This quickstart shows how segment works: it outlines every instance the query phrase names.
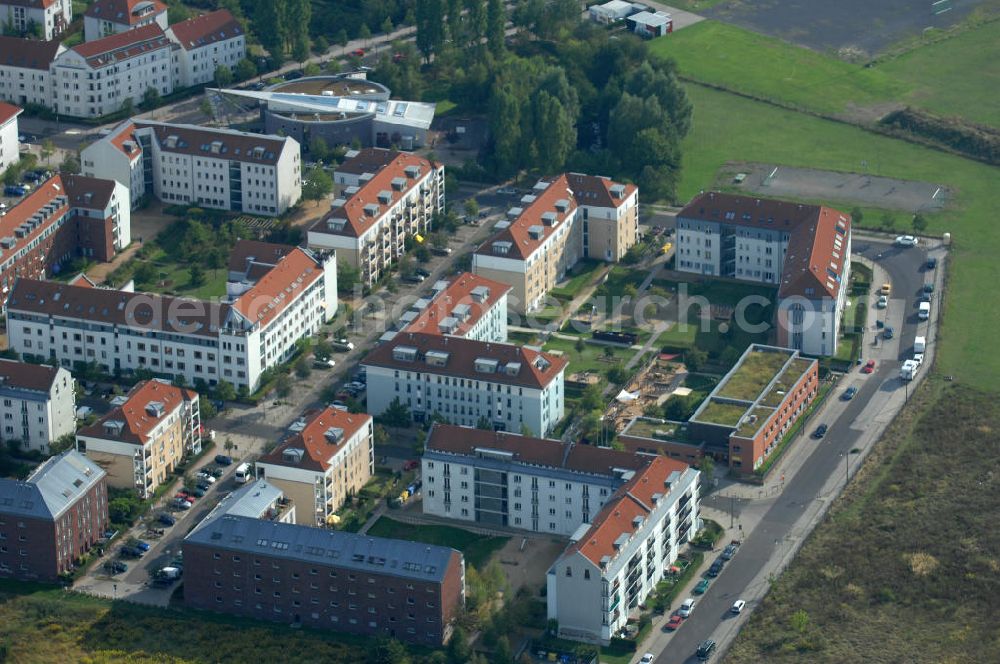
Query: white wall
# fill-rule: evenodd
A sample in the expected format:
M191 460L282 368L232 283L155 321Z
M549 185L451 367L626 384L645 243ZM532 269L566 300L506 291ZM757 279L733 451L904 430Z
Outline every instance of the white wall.
M11 165L17 162L20 159L18 133L18 119L16 114L0 127L0 172L4 171Z
M84 29L85 41L91 41L147 25L155 22L165 31L168 27L168 12L165 10L158 13L151 13L139 21L131 25L126 22L122 23L110 20L88 16L84 16Z
M154 88L163 96L170 94L174 88L170 70L170 47L163 47L95 69L89 66L84 58L71 49L57 56L50 69L52 76L54 109L61 113L79 117L96 117L120 111L126 99L131 99L136 106L140 103L147 89ZM92 92L88 87L92 84L96 87Z
M125 154L111 143L109 136L88 145L81 153L81 169L83 174L87 176L113 180L129 188L130 198L130 207L134 208L138 205L145 193L141 156L132 160Z
M51 76L49 70L15 67L0 62L0 98L23 107L27 104L36 104L48 107L52 106ZM60 51L64 50L61 46Z

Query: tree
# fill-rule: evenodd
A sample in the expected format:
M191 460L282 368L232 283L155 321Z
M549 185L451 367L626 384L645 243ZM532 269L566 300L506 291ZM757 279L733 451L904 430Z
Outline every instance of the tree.
M706 487L710 485L714 476L714 471L715 465L713 457L707 454L700 459L698 464L698 468L701 473L701 484Z
M334 43L339 46L344 47L349 43L349 38L347 33L345 29L341 29L334 35Z
M56 149L53 141L48 138L42 141L40 153L42 158L48 167L50 158L54 154Z
M287 398L292 392L292 385L290 377L286 374L282 373L275 378L274 386L276 394L281 398Z
M360 282L360 273L359 269L342 261L338 261L337 266L337 286L338 294L343 295L352 295L355 288Z
M223 65L219 65L214 72L214 79L217 87L222 88L229 87L233 81L233 74L231 69L227 66Z
M284 35L286 34L285 21L284 2L257 2L254 14L254 23L258 26L255 32L262 45L276 61L280 59L284 51Z
M236 444L234 442L228 435L225 439L223 447L227 455L231 455L233 450L236 448Z
M205 271L200 263L194 263L189 268L189 284L193 287L197 287L203 285L205 282Z
M131 117L134 113L134 100L130 97L126 97L123 101L121 105L121 110L123 115Z
M385 426L396 427L406 427L410 425L411 421L410 409L400 401L399 397L395 397L383 412L383 413L375 418L379 423Z
M309 57L310 53L308 36L297 38L293 41L291 52L292 59L301 64L305 62Z
M798 632L803 634L808 627L810 621L808 613L805 610L801 609L791 615L790 620L791 626Z
M504 635L499 637L495 646L491 660L492 664L510 664L513 660L513 655L508 637Z
M305 356L301 356L296 362L294 366L295 373L298 378L303 379L308 378L312 372L308 362Z
M411 659L405 647L398 641L394 639L383 637L379 637L368 651L367 660L368 664L410 664Z
M620 365L616 365L608 370L607 374L609 382L619 385L624 386L629 378L629 371Z
M727 367L731 367L735 365L741 355L740 351L734 346L727 346L720 355L720 362Z
M60 167L60 170L67 173L78 174L81 170L81 164L78 156L74 154L68 154Z
M880 217L880 222L881 226L885 229L890 229L894 227L896 221L895 217L892 213L888 212L884 212Z
M448 644L447 649L448 661L452 664L467 664L472 652L471 648L468 643L466 632L461 626L456 626L453 632L451 639Z
M386 35L387 39L394 29L393 23L391 17L387 16L382 23L380 27L381 32Z
M320 65L316 63L307 63L303 69L303 74L310 77L315 76L321 75L322 71Z
M333 181L329 174L322 168L313 168L306 171L302 191L302 197L307 200L319 200L327 196L333 189Z
M49 450L50 454L55 455L60 454L65 451L75 447L76 441L74 433L70 432L58 438L49 445Z
M465 214L469 220L477 218L479 213L479 207L478 203L474 197L471 197L465 200L464 207Z
M696 372L703 368L708 358L707 352L698 348L693 348L684 353L684 362L689 371L693 371Z
M224 402L233 401L236 397L236 392L232 384L224 380L222 380L217 383L213 392L216 399Z
M308 144L309 155L315 160L321 160L325 161L329 152L329 148L327 143L324 138L320 136L316 136L311 139Z
M534 124L534 164L543 172L554 172L562 169L570 153L576 145L577 136L574 117L561 101L545 90L539 90L535 97L533 106Z
M676 395L672 395L665 403L663 407L663 415L665 419L676 421L684 421L689 417L690 411L690 402L688 397Z
M499 57L503 52L505 45L506 6L503 0L487 0L486 15L486 36L488 49L495 57Z
M590 411L602 409L604 405L601 386L595 384L591 384L584 389L579 402L579 408L583 411Z
M417 261L421 263L425 263L429 262L431 258L431 253L425 242L417 246L414 250L413 254Z
M862 209L859 207L854 207L850 212L852 223L856 226L860 226L864 217Z
M419 0L416 4L416 45L425 60L429 60L431 55L440 48L444 38L443 31L443 9L442 0Z
M574 345L574 349L578 354L584 352L586 345L585 341L582 337L578 337Z
M364 22L359 29L358 34L358 38L362 40L366 47L371 38L372 34L369 26Z
M250 58L242 58L237 64L235 70L235 76L237 80L242 81L248 80L257 75L258 71L256 64Z
M913 216L912 223L913 230L917 233L920 233L927 229L928 223L925 217L918 213Z

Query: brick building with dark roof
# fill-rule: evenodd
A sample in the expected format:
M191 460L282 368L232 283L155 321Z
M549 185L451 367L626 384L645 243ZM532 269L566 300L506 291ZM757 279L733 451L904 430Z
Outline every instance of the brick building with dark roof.
M0 576L54 582L62 575L72 571L81 557L93 548L103 536L109 524L107 487L104 472L90 460L72 449L44 462L26 480L0 479Z

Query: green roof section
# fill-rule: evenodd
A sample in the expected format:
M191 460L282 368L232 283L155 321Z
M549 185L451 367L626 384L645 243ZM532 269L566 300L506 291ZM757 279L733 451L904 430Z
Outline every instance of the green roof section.
M698 421L706 423L713 423L733 427L737 425L740 419L747 410L747 404L735 404L714 400L710 400L708 404L703 408L698 416Z
M772 348L762 349L751 345L751 350L722 383L716 392L716 396L747 401L755 401L788 361L792 355L794 351Z
M733 435L744 438L752 438L760 428L775 411L775 407L757 406L747 412L747 416L736 429Z

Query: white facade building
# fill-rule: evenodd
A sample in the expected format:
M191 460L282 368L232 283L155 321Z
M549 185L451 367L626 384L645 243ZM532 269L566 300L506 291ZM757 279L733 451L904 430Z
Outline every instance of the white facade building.
M648 456L593 446L436 423L428 434L422 459L423 513L493 526L510 527L569 537L584 523L588 523L615 494L616 490L651 461Z
M297 247L262 274L256 275L252 286L232 302L220 303L79 286L20 278L15 284L7 304L8 333L12 350L55 360L67 368L83 362L96 362L107 374L144 369L168 378L182 376L190 385L200 380L211 386L222 380L253 392L263 371L288 359L298 340L314 334L336 314L336 268L333 256L319 256Z
M377 347L362 362L367 372L367 406L369 414L379 415L397 399L408 409L415 420L420 421L436 416L454 424L472 426L487 422L496 431L527 431L544 437L562 419L564 410L564 373L567 360L529 348L423 333L403 333Z
M606 645L626 625L629 614L644 601L677 558L681 545L695 535L699 519L698 471L679 461L657 456L623 485L589 524L584 524L571 538L571 543L547 573L547 602L548 618L558 620L560 637Z
M0 101L0 172L6 171L6 169L20 159L20 146L18 128L18 116L24 111L20 107Z
M148 195L170 204L191 204L203 207L270 216L280 215L300 200L302 187L299 143L288 137L269 136L231 130L140 120L124 121L107 135L81 151L81 165L84 173L115 180L129 187L136 207Z
M67 29L72 21L72 0L3 0L0 4L0 21L13 32L36 36L46 41L55 39Z
M697 196L677 215L676 269L705 276L732 278L778 286L778 344L812 355L834 355L837 351L840 324L849 286L851 251L851 221L849 215L828 207L710 192Z
M44 454L50 453L50 444L63 436L74 432L76 423L75 381L67 369L0 359L0 442L19 441L25 450L36 450Z
M52 63L66 49L57 41L38 41L0 35L0 99L22 107L31 104L49 107L52 99L51 80L49 70Z
M174 46L157 23L153 23L139 28L75 46L57 56L50 69L52 97L48 106L59 113L77 117L98 117L120 111L128 99L135 105L142 102L147 90L154 89L161 97L170 94L175 86L171 74L171 54Z
M164 31L168 26L168 7L159 0L96 0L87 7L84 16L84 33L86 41L91 41L155 23Z
M216 69L222 65L234 71L238 62L246 56L245 34L241 26L228 10L222 9L177 23L167 28L166 35L181 48L174 51L173 72L174 85L179 88L189 87L214 81Z

